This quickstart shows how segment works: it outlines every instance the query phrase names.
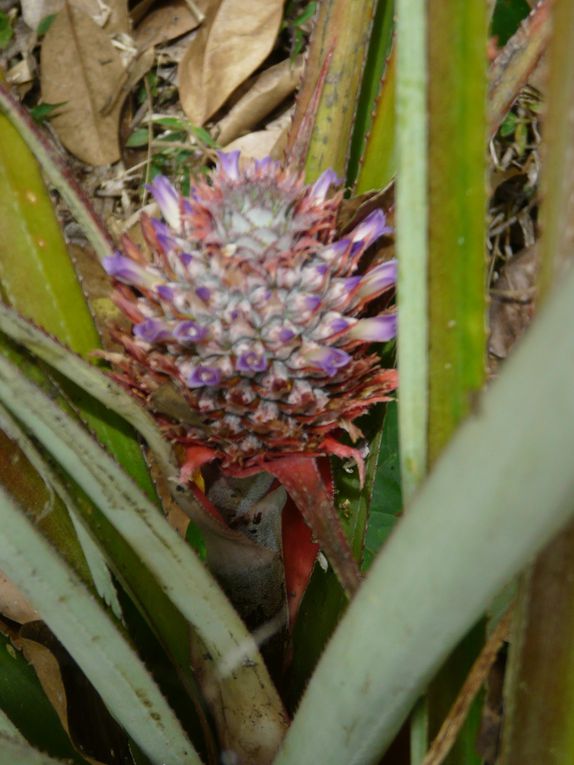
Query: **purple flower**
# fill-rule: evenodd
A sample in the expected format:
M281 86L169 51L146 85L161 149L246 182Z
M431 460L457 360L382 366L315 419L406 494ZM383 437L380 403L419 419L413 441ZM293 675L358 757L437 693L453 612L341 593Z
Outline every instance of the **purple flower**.
M200 299L206 303L210 301L209 300L211 295L211 291L206 287L196 287L195 293Z
M324 372L327 376L331 377L335 375L338 370L346 366L351 360L351 356L344 351L338 348L327 346L321 346L305 352L304 357L308 363Z
M331 185L340 185L343 181L332 169L328 169L324 171L311 188L311 194L315 201L320 202L324 201Z
M166 325L161 320L149 318L134 326L134 336L147 343L162 343L172 339L171 333Z
M219 161L219 166L221 170L227 178L233 181L237 181L240 177L239 172L239 157L240 153L239 151L235 151L227 153L220 151L217 154Z
M199 342L206 337L208 330L205 328L190 320L185 320L177 323L173 330L173 335L175 339L183 343L194 343Z
M320 257L325 261L329 263L334 262L338 262L341 260L352 243L350 239L341 239L329 245L321 250Z
M346 339L358 340L362 342L385 342L392 339L396 336L397 318L394 312L370 318L360 319L345 335Z
M169 227L162 222L156 219L151 219L151 223L156 233L159 245L166 251L169 252L177 247L177 242Z
M151 192L159 208L162 215L169 225L172 228L179 232L181 228L180 201L180 196L176 190L165 176L157 175L154 179L146 188Z
M240 162L239 153L218 153L218 164L210 178L196 178L188 196L184 199L165 178L158 177L149 186L164 219L144 222L142 228L148 246L145 251L126 243L125 252L106 259L106 269L118 282L117 302L133 325L129 334L117 333L125 349L120 376L128 388L150 399L165 382L175 384L192 414L201 422L162 415L162 431L180 444L209 448L226 468L237 470L255 467L263 461L297 453L317 456L332 451L340 428L357 433L349 424L376 401L384 401L397 384L394 371L381 369L379 358L368 345L390 339L396 333L396 316L391 311L377 316L374 300L396 280L396 262L375 264L363 257L366 248L389 231L383 211L374 211L343 239L337 239L336 224L342 193L330 194L334 185L342 183L331 169L323 173L313 185L306 185L300 173L270 159Z
M392 229L386 225L386 216L382 210L376 209L367 216L353 231L350 236L353 242L362 242L364 246L368 246L382 236L391 233Z
M212 367L204 365L199 365L191 369L186 376L185 381L190 388L196 388L208 386L215 386L221 381L221 371L216 367Z
M251 349L240 353L235 362L235 369L240 372L262 372L266 370L267 366L267 360L263 354Z
M137 287L144 287L149 288L154 286L158 280L150 273L149 269L116 252L113 256L108 256L103 259L103 264L104 268L109 275L126 284Z
M359 297L364 298L374 296L380 294L389 287L396 283L397 275L397 263L396 259L392 259L381 264L370 270L361 280L361 285L357 293Z
M167 285L161 284L156 287L155 291L159 298L167 302L173 302L175 296L175 292L173 288Z

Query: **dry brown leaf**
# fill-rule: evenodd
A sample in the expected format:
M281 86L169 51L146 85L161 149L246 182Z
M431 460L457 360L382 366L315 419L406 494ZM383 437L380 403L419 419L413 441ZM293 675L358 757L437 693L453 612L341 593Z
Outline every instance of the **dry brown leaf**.
M238 138L224 147L226 152L240 150L242 158L262 159L269 156L275 159L282 159L286 146L288 133L292 117L293 110L291 109L267 127L265 130L257 131Z
M119 100L112 111L104 116L102 112L113 97L118 81L123 77L124 69L118 53L105 32L97 26L89 16L66 3L48 31L42 45L41 60L42 99L47 103L64 103L52 120L52 124L65 147L84 162L94 165L104 165L117 161L120 156L118 133L121 105Z
M30 621L38 620L39 616L37 612L31 605L28 600L18 588L0 571L0 614L11 620L20 624Z
M67 699L58 661L50 650L36 641L20 637L15 641L17 645L23 652L27 660L33 667L44 690L56 712L64 729L68 732Z
M247 93L232 107L228 113L218 124L218 141L224 146L254 127L282 103L298 86L305 66L303 60L300 56L295 62L287 59L269 68L259 75Z
M277 36L283 13L283 2L275 0L219 0L209 7L205 21L192 41L180 64L178 76L181 102L185 113L194 124L201 125L220 108L231 93L262 63L272 50Z
M157 0L141 0L135 4L131 10L131 17L133 21L134 25L138 25L142 20L151 8L156 4Z
M86 761L93 765L105 765L105 763L90 750L89 741L81 729L77 731L77 695L70 697L70 680L72 664L69 656L42 621L28 622L12 640L13 644L22 651L26 659L33 667L45 693L58 716L63 727L70 737L72 743ZM92 711L88 703L79 716L87 719Z
M109 35L121 32L128 33L130 26L127 0L74 0L70 0L70 4L88 15L99 26L105 27ZM65 0L21 0L22 14L25 22L32 29L36 30L41 21L47 16L55 14L62 10L65 4Z
M523 251L508 261L490 293L491 302L489 319L490 323L489 354L497 360L505 359L516 342L524 333L534 315L535 286L539 267L538 249L533 246Z
M21 10L23 19L29 28L36 30L41 21L47 16L57 13L62 8L64 0L21 0Z
M110 15L108 20L105 25L105 29L108 34L125 33L130 33L131 29L131 23L128 6L128 0L107 0L107 3L110 8Z
M170 0L172 1L158 8L147 15L138 26L134 35L137 46L140 51L146 50L152 47L172 40L196 28L199 24L199 20L192 12L185 0Z
M128 64L123 73L121 79L116 82L116 87L101 111L102 118L112 113L116 108L121 106L132 89L145 75L152 67L155 61L155 53L152 47L137 54Z

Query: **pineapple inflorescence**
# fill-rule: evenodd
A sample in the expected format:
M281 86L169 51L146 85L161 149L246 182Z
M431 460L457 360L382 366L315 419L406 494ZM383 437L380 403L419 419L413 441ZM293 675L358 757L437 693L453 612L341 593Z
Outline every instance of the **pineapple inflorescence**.
M174 386L194 417L184 418L156 414L168 437L189 447L201 447L231 470L248 468L292 453L316 456L337 451L336 432L345 429L355 438L359 431L352 422L375 402L385 401L396 386L396 371L383 369L370 344L388 340L395 336L396 316L393 309L365 317L366 306L395 285L396 261L377 262L364 269L361 258L369 246L389 231L382 211L376 210L342 239L336 239L336 218L343 192L328 193L339 182L332 171L325 172L313 185L305 185L301 176L269 158L240 165L238 153L221 154L211 177L196 182L189 197L182 197L164 177L157 177L149 186L164 219L141 218L148 254L125 237L122 251L105 260L105 269L115 279L115 300L132 324L131 332L115 332L125 352L111 355L117 378L153 410L154 395L167 384Z

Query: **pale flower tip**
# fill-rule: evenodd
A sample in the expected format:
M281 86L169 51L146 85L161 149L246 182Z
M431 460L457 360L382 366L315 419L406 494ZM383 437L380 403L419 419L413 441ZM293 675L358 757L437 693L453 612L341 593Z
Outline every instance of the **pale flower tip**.
M256 159L254 163L256 171L262 175L264 175L278 167L278 163L269 156L267 156L261 159Z
M134 326L133 333L135 337L147 343L153 343L164 342L170 338L170 333L169 331L163 322L157 319L149 318Z
M147 190L152 194L159 208L162 215L172 229L179 230L181 225L180 206L180 196L174 187L165 176L159 175L154 178L152 182L146 186Z
M217 154L219 161L219 166L227 178L234 181L239 179L239 159L240 153L238 150L227 153L218 150Z
M381 294L397 282L397 260L393 259L380 264L369 271L365 276L361 277L357 296L362 299L371 299Z
M323 346L309 350L304 355L305 359L313 366L321 370L329 377L333 377L337 371L348 364L351 360L351 356L341 349L327 346Z
M114 253L113 256L104 257L102 263L105 270L110 276L124 283L136 286L147 283L149 279L144 267L140 266L132 260L118 253Z
M353 242L363 242L365 246L368 246L382 236L391 233L392 229L387 225L385 213L382 210L378 209L370 213L354 230L351 235Z
M396 336L397 324L397 316L395 312L390 312L376 317L361 319L346 333L345 338L351 340L357 340L363 342L385 342L391 340Z
M325 170L311 188L311 194L316 201L321 202L325 199L330 187L333 185L341 185L343 181L332 169Z

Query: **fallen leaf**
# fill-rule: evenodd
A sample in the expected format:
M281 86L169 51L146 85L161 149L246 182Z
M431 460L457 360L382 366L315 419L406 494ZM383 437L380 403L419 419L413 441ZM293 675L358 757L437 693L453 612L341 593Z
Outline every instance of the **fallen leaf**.
M156 4L156 0L141 0L135 4L131 10L131 16L132 20L135 25L139 24L148 12L151 7Z
M304 68L303 58L299 57L295 62L287 59L271 67L258 76L252 86L242 98L232 107L228 113L218 124L218 141L224 146L254 127L282 103L298 87Z
M103 165L117 161L120 156L118 132L121 107L121 102L117 101L112 111L104 116L103 111L114 95L116 84L125 74L119 55L106 33L86 14L67 3L47 32L41 50L41 80L43 101L47 103L65 103L51 121L63 144L69 151L88 164Z
M104 706L102 700L66 650L41 620L26 623L20 629L17 637L12 639L15 646L22 649L26 658L32 665L44 690L60 719L74 746L84 759L92 765L122 765L127 761L127 742L123 733Z
M128 34L131 30L131 24L128 6L128 0L107 0L106 4L110 9L109 17L104 26L105 30L109 35L121 33Z
M26 55L25 57L7 71L6 76L7 81L12 85L23 85L29 83L31 83L35 76L36 66L34 58L30 55Z
M143 51L176 38L194 29L199 25L200 21L192 12L185 0L170 0L172 1L154 10L145 17L135 30L134 39L139 50Z
M502 271L501 275L490 292L491 301L490 312L490 335L488 347L492 369L496 368L496 361L506 358L514 344L524 333L534 314L535 285L539 266L539 260L536 247L530 247L509 260Z
M262 159L269 156L275 159L283 159L288 133L293 112L290 109L287 113L263 130L253 132L236 139L224 147L226 152L240 150L242 158Z
M105 117L114 112L115 109L121 106L134 86L138 83L152 67L155 61L155 53L152 47L137 54L127 65L120 80L115 83L116 87L101 110L101 116Z
M62 8L64 0L21 0L20 4L23 20L31 29L36 30L43 19L58 12Z
M68 733L67 702L66 694L58 662L56 658L48 648L34 641L19 637L15 642L18 648L22 650L28 662L32 665L49 700L57 714L64 728Z
M220 0L209 7L205 21L192 41L179 66L179 81L180 97L183 109L192 122L200 126L221 107L231 93L262 63L272 50L279 30L283 12L283 2L275 0Z
M108 34L114 34L120 32L128 32L130 27L127 0L108 0L104 2L100 0L70 0L70 5L87 14L100 27L105 27ZM22 15L25 22L30 28L36 30L43 19L59 12L64 8L66 0L21 0Z
M21 624L30 621L37 620L39 617L37 611L33 608L28 600L18 588L0 571L0 614L14 622Z

